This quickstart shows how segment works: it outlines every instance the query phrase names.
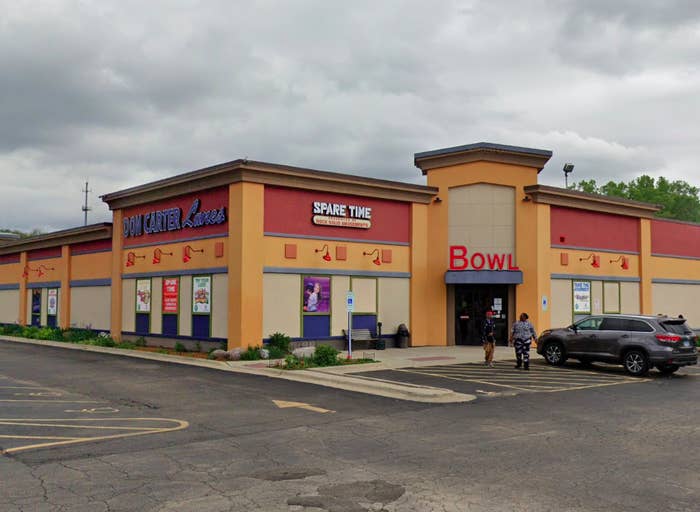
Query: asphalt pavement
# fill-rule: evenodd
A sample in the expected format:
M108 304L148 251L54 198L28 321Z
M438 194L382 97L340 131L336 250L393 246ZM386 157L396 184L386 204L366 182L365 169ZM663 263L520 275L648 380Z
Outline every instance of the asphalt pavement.
M528 375L511 372L504 360L488 376L475 364L433 364L392 373L392 378L425 379L479 394L472 402L444 404L419 403L252 375L71 350L0 342L0 510L5 511L358 511L617 511L698 510L699 491L697 456L700 374L694 367L669 378L656 375L631 381L615 368L533 368Z

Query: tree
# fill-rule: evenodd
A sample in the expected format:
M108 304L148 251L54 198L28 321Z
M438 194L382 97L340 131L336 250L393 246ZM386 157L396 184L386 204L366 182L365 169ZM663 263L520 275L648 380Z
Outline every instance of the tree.
M700 222L700 190L681 180L671 181L663 177L656 179L647 175L643 175L627 183L610 181L600 187L594 179L576 182L570 188L584 192L593 193L651 203L661 205L662 209L655 215L659 217L696 222Z
M4 229L0 228L0 233L10 233L19 235L20 238L25 238L39 235L44 233L39 229L35 229L30 232L26 232L18 230L8 229Z

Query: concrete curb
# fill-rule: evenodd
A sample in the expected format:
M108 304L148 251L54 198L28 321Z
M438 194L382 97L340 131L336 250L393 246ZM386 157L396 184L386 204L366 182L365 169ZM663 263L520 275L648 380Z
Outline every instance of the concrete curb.
M373 395L409 401L428 403L463 403L476 399L475 395L458 393L448 389L401 383L366 377L349 376L336 370L326 372L322 369L310 370L284 370L273 368L258 368L222 361L205 360L167 354L161 354L128 349L122 349L53 341L29 339L1 335L0 340L22 344L46 346L64 349L92 352L170 363L202 367L222 371L254 375L300 382ZM367 371L385 368L382 362L357 366L368 367Z

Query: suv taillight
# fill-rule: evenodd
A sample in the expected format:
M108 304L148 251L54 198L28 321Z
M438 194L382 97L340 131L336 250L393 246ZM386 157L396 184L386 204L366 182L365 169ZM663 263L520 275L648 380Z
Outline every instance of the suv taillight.
M681 337L679 335L673 334L655 334L656 338L659 342L664 343L676 343L681 341Z

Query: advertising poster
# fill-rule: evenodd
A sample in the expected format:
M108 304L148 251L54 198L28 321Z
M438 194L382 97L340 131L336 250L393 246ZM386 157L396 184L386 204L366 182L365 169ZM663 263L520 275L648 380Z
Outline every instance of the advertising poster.
M211 276L200 276L198 277L193 277L193 292L192 313L202 313L209 314L211 311Z
M573 281L573 301L574 313L591 313L591 283L587 281Z
M303 311L306 313L321 313L326 314L330 313L330 277L312 276L305 276L303 279Z
M57 315L57 311L58 289L48 289L47 292L48 297L47 306L47 314L51 316Z
M179 299L179 278L164 278L162 284L162 312L168 314L177 314L179 311L178 297Z
M136 280L136 313L150 313L151 309L151 279Z

